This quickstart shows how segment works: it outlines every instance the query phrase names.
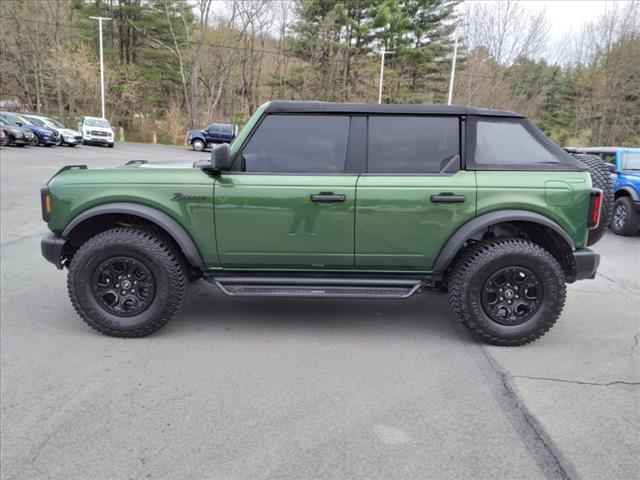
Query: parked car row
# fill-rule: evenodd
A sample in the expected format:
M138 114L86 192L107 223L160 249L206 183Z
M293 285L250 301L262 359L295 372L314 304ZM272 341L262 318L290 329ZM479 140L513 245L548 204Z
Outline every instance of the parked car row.
M42 145L47 147L64 145L73 147L80 143L84 145L91 144L105 145L113 149L114 143L114 130L105 118L84 116L78 124L78 130L67 128L58 120L36 113L19 113L0 111L0 130L2 134L0 138L0 145L10 145L22 147L26 145Z

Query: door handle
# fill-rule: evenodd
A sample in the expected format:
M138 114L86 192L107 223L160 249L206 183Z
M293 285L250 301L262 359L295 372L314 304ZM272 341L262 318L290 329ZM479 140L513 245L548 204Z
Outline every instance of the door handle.
M313 202L325 203L334 202L342 202L346 201L346 195L342 194L334 194L330 192L324 193L326 192L322 192L318 194L312 194L309 199Z
M465 202L466 198L464 195L441 194L437 195L430 195L430 201L434 203L461 203Z

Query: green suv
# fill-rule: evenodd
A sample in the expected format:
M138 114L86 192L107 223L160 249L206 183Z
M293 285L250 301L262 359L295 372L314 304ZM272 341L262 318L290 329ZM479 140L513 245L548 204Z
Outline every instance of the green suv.
M87 324L106 335L141 338L166 324L183 303L188 282L202 277L230 296L331 297L403 299L427 290L446 291L454 312L476 338L496 345L521 345L546 334L561 313L566 295L565 284L595 276L600 256L585 247L601 237L604 226L600 220L603 189L610 189L608 174L597 173L606 184L597 185L587 165L550 142L529 120L515 113L457 106L345 104L273 101L260 107L231 145L219 145L208 159L193 164L130 162L119 168L89 169L84 165L63 167L41 190L43 216L51 232L42 239L42 255L59 268L68 267L68 290L73 306Z

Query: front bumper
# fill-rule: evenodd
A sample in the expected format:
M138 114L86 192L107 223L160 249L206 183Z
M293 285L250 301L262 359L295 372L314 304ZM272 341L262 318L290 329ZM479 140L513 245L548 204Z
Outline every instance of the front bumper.
M587 248L586 248L576 250L572 253L575 267L575 274L574 281L585 279L591 279L595 278L597 269L600 262L600 255L597 253Z
M633 203L634 209L639 212L640 212L640 200L636 201L634 199Z
M46 233L41 240L41 251L44 258L55 265L59 269L63 269L62 258L62 251L66 241L52 233Z

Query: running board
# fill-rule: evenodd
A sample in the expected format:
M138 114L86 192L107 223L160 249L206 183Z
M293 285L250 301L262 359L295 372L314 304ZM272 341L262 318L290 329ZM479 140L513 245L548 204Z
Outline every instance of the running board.
M344 279L329 278L269 277L205 277L205 280L216 285L226 294L230 296L261 296L296 297L351 298L378 298L401 299L407 298L418 292L426 286L425 282L418 280L390 279L356 279L352 278Z

